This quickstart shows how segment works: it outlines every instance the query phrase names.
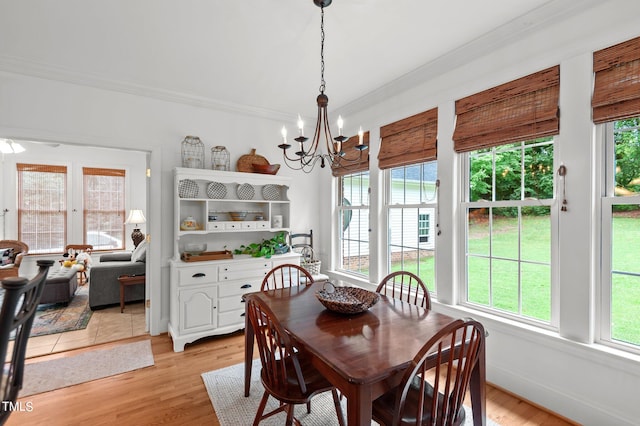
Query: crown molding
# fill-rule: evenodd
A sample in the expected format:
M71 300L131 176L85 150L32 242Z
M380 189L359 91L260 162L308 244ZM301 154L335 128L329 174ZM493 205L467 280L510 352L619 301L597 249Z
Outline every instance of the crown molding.
M585 0L581 1L567 0L553 0L533 10L526 14L488 32L472 41L437 58L383 85L359 98L336 109L338 113L349 116L353 115L375 104L381 103L387 100L392 96L405 92L419 85L488 54L506 45L511 44L525 37L593 7L602 4L602 0Z

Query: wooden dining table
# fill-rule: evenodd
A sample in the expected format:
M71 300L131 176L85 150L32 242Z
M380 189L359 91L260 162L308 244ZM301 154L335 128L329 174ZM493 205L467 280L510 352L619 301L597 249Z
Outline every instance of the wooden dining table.
M295 346L312 358L312 363L347 399L347 419L349 425L370 425L372 418L372 401L398 384L414 356L431 337L444 326L456 319L452 317L381 295L379 301L366 312L353 315L344 315L327 310L314 295L325 283L315 283L308 286L294 287L246 294L245 299L257 298L266 303L287 332L292 336ZM486 418L485 369L484 344L479 360L472 373L470 388L474 425L485 425ZM247 319L245 333L245 396L249 396L253 358L254 330Z

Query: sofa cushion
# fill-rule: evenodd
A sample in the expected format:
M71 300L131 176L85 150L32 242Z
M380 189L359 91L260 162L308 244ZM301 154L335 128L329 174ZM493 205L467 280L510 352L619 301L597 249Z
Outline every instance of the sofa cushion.
M146 260L146 252L147 244L146 240L143 240L134 250L131 256L131 261L134 262L145 262Z

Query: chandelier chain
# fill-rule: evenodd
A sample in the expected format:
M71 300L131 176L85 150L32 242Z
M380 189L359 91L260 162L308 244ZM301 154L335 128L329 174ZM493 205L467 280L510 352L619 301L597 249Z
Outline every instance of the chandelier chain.
M321 7L321 49L320 53L321 59L321 83L319 89L320 93L324 93L325 89L324 70L325 70L324 57L324 43L325 39L324 26L324 7Z

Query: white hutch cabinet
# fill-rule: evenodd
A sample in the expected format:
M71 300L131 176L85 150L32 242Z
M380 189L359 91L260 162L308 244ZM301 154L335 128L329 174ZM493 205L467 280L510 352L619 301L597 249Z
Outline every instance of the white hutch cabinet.
M245 313L242 294L259 291L263 277L275 266L285 263L299 264L299 256L296 252L276 255L269 259L240 255L218 260L196 261L182 261L181 256L187 246L194 244L207 244L207 252L228 250L232 251L240 245L271 238L278 232L289 232L290 204L287 195L290 179L270 175L183 168L176 168L174 172L174 256L170 263L170 312L169 331L174 343L174 352L184 351L184 345L204 337L229 333L245 328ZM239 221L232 220L230 213L247 212L245 220Z

